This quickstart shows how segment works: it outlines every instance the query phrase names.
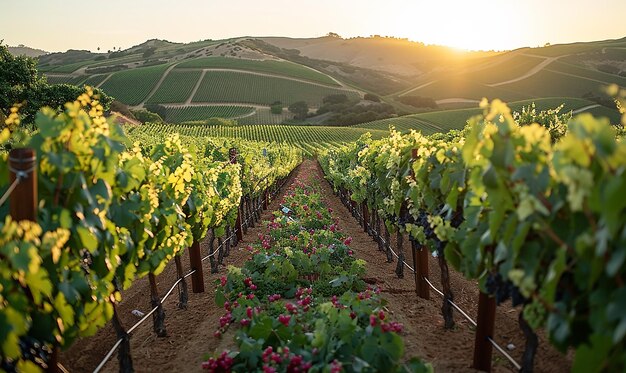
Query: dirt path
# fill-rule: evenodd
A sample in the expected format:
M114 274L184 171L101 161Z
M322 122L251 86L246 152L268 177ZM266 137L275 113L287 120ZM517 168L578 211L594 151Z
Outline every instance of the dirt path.
M573 114L578 114L594 108L601 106L600 104L593 104L591 105L585 106L578 109L572 111Z
M105 79L98 84L97 83L96 88L99 88L107 81L112 77L113 73L109 74L108 74Z
M206 70L202 70L202 72L192 91L190 95L184 103L184 105L190 105L193 98L197 92L203 80L206 73Z
M178 63L175 63L168 67L161 77L157 83L153 88L148 95L138 106L143 107L148 100L154 95L171 71L175 68Z
M485 84L490 87L495 87L512 83L528 78L536 74L542 70L553 62L560 58L566 56L558 56L556 57L551 57L547 58L543 61L524 74L516 78L501 82L490 84ZM533 55L528 55L522 54L522 56L529 56L538 57Z
M481 102L479 100L462 98L450 98L446 99L437 100L435 104L441 105L439 104L459 103L477 103Z
M474 333L471 325L455 312L456 329L449 331L444 330L440 309L442 302L438 295L431 293L431 301L416 298L414 281L411 273L405 269L405 278L399 280L394 272L396 263L387 263L384 255L342 204L323 177L317 162L307 159L292 176L307 181L309 175L318 180L322 190L322 197L338 219L340 228L353 238L352 246L356 256L367 261L367 281L380 287L388 303L387 307L396 319L404 324L405 357L419 356L432 363L439 372L475 372L470 368L473 354ZM212 337L223 311L215 305L213 297L214 282L226 271L222 266L219 274L209 274L208 263L205 267L205 293L197 294L191 293L187 310L178 310L176 292L165 303L168 338L157 338L152 330L151 320L140 326L130 338L134 367L137 372L174 371L199 372L203 356L232 346L232 330L220 339ZM62 362L71 372L91 372L116 341L110 324L93 337L80 340L68 351L62 355ZM510 352L519 362L523 349L523 336L517 325L518 311L506 305L497 308L495 341L504 346L512 342L516 348ZM119 308L124 325L128 327L138 320L130 311L137 309L146 312L149 308L149 293L147 279L141 279L124 293L124 299ZM456 303L474 318L477 310L478 289L475 282L467 280L452 270L451 279ZM570 370L571 358L565 357L549 346L544 337L540 336L540 345L535 367L537 372L558 372ZM266 229L258 226L249 230L244 239L224 262L229 265L241 266L248 257L245 245L255 241L258 234ZM176 280L175 269L172 262L157 279L160 291L164 292ZM494 372L514 372L513 368L494 350L493 357ZM430 280L440 288L437 260L430 258ZM276 210L282 198L278 198L271 203L261 218L267 220L271 211ZM115 372L119 369L115 354L103 371ZM188 255L183 253L183 267L189 268ZM209 252L204 242L203 253Z
M415 91L419 90L437 82L437 80L433 80L408 90L402 93L398 94L399 97L407 95Z

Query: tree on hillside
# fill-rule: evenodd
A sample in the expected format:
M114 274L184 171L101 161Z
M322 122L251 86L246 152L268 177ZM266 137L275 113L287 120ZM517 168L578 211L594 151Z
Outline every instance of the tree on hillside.
M288 110L295 115L294 119L303 120L307 118L308 110L308 104L304 101L299 101L289 105Z
M60 111L66 102L74 100L85 91L82 87L66 84L58 84L52 85L48 84L46 78L38 73L35 59L23 56L14 56L8 51L8 47L0 43L0 110L6 116L15 104L23 104L20 111L24 123L32 123L37 112L42 106L48 106ZM113 98L97 90L96 89L95 93L100 95L100 101L106 112Z
M270 107L272 115L273 114L281 114L283 110L283 106L281 101L274 101L276 102L272 103Z
M349 101L348 97L344 94L334 94L326 96L323 99L323 103L326 104L336 104L345 103Z
M33 111L32 105L28 104L36 98L36 93L46 85L46 79L38 75L35 60L29 57L23 56L13 56L9 51L7 46L0 43L0 110L6 115L14 104L26 102L27 104L23 109L28 113L32 115L38 108Z
M420 108L437 108L438 106L434 99L429 97L413 96L402 96L397 99L401 102L405 104Z
M368 93L367 92L364 96L364 100L375 102L381 102L380 97L379 97L376 95Z
M148 58L155 54L156 48L157 47L149 47L143 50L142 58Z

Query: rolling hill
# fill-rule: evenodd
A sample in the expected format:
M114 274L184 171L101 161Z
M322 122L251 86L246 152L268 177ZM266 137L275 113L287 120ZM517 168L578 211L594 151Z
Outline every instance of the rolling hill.
M452 48L413 42L406 39L376 36L345 39L337 36L327 36L318 38L305 38L267 37L258 39L283 49L292 49L298 50L300 55L313 59L339 62L363 68L377 70L409 77L421 75L439 65L443 62L447 65L465 63L469 60L478 59L497 55L497 52L474 52L462 53Z
M613 83L626 87L626 39L556 45L537 48L523 48L503 53L485 52L460 52L447 47L429 46L401 39L378 37L343 39L334 35L320 38L298 39L276 37L254 38L246 37L223 40L207 40L185 44L153 39L128 49L104 53L71 50L67 52L43 55L39 59L39 67L51 83L89 84L98 87L131 107L140 108L146 105L162 105L168 121L201 120L210 115L219 115L250 124L276 124L291 120L291 114L285 110L279 114L271 114L269 106L278 101L285 107L297 101L306 101L312 110L320 107L325 96L343 94L354 101L368 92L380 96L384 102L393 105L398 113L415 114L362 125L388 128L388 122L402 123L399 127L411 126L415 118L421 119L425 130L442 130L441 123L424 121L425 112L434 110L411 105L411 97L431 98L438 106L435 111L476 107L481 97L498 98L512 102L558 97L568 104L583 99L604 105L587 109L616 116L603 92L603 86ZM310 123L320 123L319 118L313 118ZM451 127L460 125L455 121Z
M483 97L504 99L510 101L558 96L579 98L584 97L602 97L603 87L613 83L626 87L626 39L620 39L587 43L579 43L549 46L540 48L526 48L509 52L471 65L457 71L434 71L423 75L413 88L394 94L394 98L410 95L434 98L438 103L448 104L456 102L477 101Z
M10 53L16 56L38 57L41 56L48 54L48 52L43 50L38 49L29 47L22 44L19 45L14 47L9 46L8 49Z
M228 113L224 117L242 119L251 124L267 124L280 123L293 117L289 113L271 114L270 106L278 101L285 107L297 101L306 101L311 108L320 107L323 97L334 94L344 94L354 99L360 96L359 91L341 83L334 78L309 67L282 59L244 45L235 40L221 41L208 41L183 45L162 41L152 40L124 51L97 55L84 51L68 51L65 56L55 55L47 56L38 62L51 83L90 84L102 89L123 103L138 109L147 104L164 106L168 116L165 120L201 120L217 113ZM216 110L216 106L237 108L243 106L252 108L252 113L235 110Z
M437 132L443 132L454 129L461 129L465 126L468 119L473 116L482 113L482 109L476 107L470 108L438 111L415 114L365 123L351 126L355 128L362 128L376 130L388 130L392 125L397 130L403 132L408 132L411 130L416 130L426 134L431 134ZM537 110L543 110L555 108L563 104L562 113L570 111L576 113L584 111L590 112L596 115L608 117L612 123L619 123L620 117L618 112L605 107L585 99L562 97L553 97L549 98L537 99L509 102L508 106L515 111L520 111L522 107L530 105L534 103Z

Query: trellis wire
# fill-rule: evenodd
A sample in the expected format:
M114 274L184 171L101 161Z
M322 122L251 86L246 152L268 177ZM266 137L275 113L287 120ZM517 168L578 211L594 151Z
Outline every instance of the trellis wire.
M93 373L98 373L108 361L123 341L120 337L97 367L94 369ZM202 263L216 254L223 247L223 243L231 240L236 234L239 229L235 228L232 234L227 238L210 254L201 259ZM167 299L174 289L182 280L191 276L191 275L197 271L194 269L175 282L167 293L160 301L160 305ZM159 308L156 306L143 317L126 332L129 334L133 331L152 315ZM19 172L14 184L16 185L19 183L20 179L27 176L24 170ZM15 187L13 184L2 198L0 201L0 206L3 204L6 195L7 198ZM281 184L281 185L274 194L274 198L278 194L281 188L285 185L286 181L289 177L287 177ZM262 209L262 206L258 206L254 211L255 213ZM245 224L249 223L250 218L245 220ZM20 177L21 173L24 173L24 177Z

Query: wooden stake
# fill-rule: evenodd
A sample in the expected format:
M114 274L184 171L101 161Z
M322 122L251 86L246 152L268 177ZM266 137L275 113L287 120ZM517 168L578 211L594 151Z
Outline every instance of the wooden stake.
M363 229L365 233L368 233L369 223L369 213L366 202L362 202L362 206L363 224Z
M196 270L191 276L192 282L192 291L195 293L202 293L205 291L204 286L203 271L201 255L200 247L199 242L194 241L192 245L188 250L189 251L190 263L191 270Z
M180 256L175 256L175 262L177 271L177 275L181 280L179 287L179 303L178 305L179 309L186 309L188 300L188 293L186 280L184 276L182 265L182 261Z
M473 368L479 370L489 372L491 371L492 349L492 345L488 338L493 338L496 304L494 298L480 292L479 297L477 323L475 339L474 355L473 364Z
M10 215L14 221L28 220L37 222L38 198L37 183L36 160L36 155L33 149L26 148L12 149L9 155L10 185L19 177L20 179L19 183L10 195L9 201L10 209Z
M155 313L153 313L153 328L158 337L167 337L167 332L164 323L165 315L160 298L158 294L158 290L156 280L156 276L151 273L148 275L149 279L151 298L151 304L152 308L158 307Z

